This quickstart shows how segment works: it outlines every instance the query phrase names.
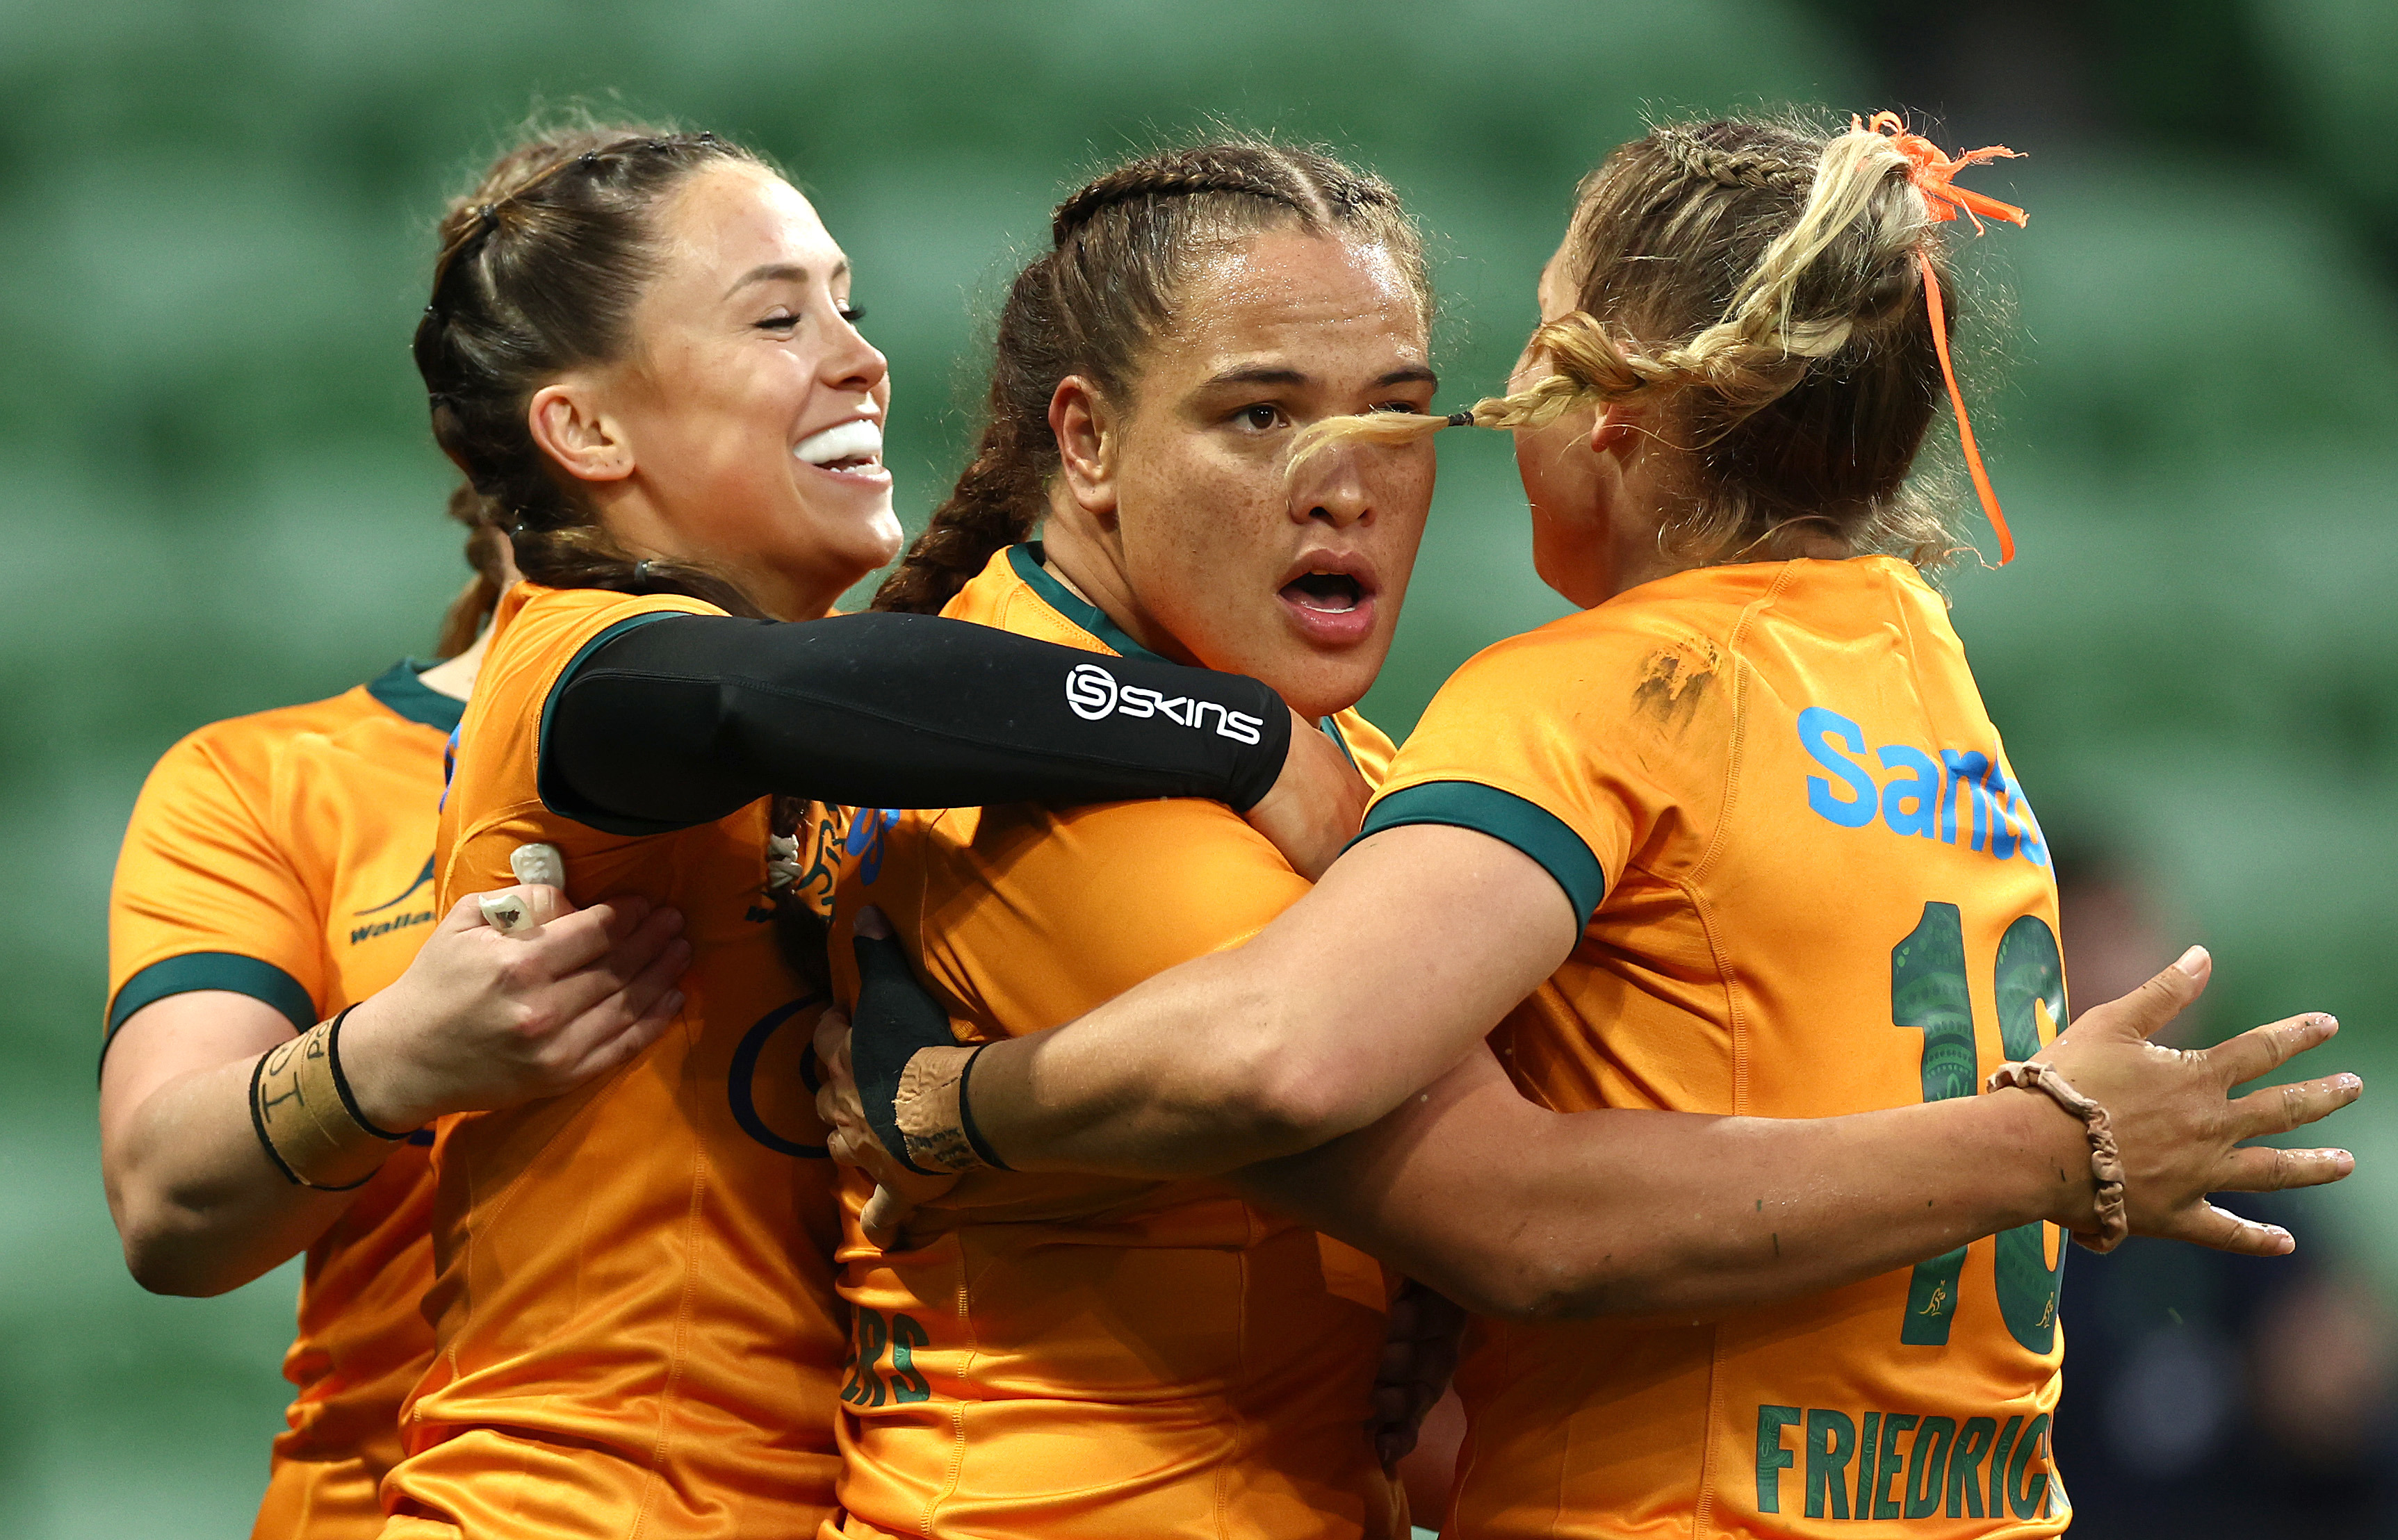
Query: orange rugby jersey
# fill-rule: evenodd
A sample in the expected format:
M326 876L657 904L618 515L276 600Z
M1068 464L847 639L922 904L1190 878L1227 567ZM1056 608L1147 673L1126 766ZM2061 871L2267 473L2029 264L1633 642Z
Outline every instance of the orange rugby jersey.
M862 1239L855 1217L869 1185L849 1172L842 1291L854 1308L855 1344L844 1393L842 1535L1077 1537L1379 1536L1405 1532L1404 1501L1379 1470L1364 1427L1388 1297L1380 1265L1353 1250L1251 1207L1219 1185L1042 1174L976 1172L958 1190L974 1221L914 1252L886 1255ZM850 827L838 910L881 905L967 1042L1051 1029L1178 963L1245 941L1307 891L1272 845L1219 803L1160 798L1060 810L1030 804L904 814L861 810ZM1044 569L1036 544L1001 551L944 613L1105 655L1141 653L1136 642ZM1059 681L1075 710L1163 713L1198 731L1246 730L1219 705L1122 692L1097 659ZM1387 766L1389 743L1351 712L1330 724L1369 781ZM855 998L855 960L843 925L832 945L837 992Z
M1526 1094L1559 1111L1627 1106L1794 1118L1842 1114L1974 1093L1989 1068L2037 1051L2064 1015L2054 888L2042 836L2006 760L1939 597L1906 562L1880 557L1707 568L1666 577L1481 653L1447 683L1401 754L1366 829L1435 822L1479 829L1541 860L1588 922L1574 955L1493 1037ZM2062 1354L2054 1316L2063 1233L2038 1224L1845 1289L1691 1326L1659 1320L1477 1326L1457 1382L1471 1423L1452 1520L1476 1536L1852 1535L1858 1521L1928 1536L2050 1534L2068 1520L2047 1440Z
M218 722L182 740L154 768L132 814L112 887L109 1035L142 1007L181 992L225 989L262 999L303 1030L386 986L403 971L435 920L431 859L444 746L463 704L423 685L412 665L399 664L373 681L329 700ZM429 1357L433 1341L419 1304L432 1275L427 1225L432 1189L425 1132L402 1144L305 1256L295 1338L283 1368L297 1392L275 1447L256 1535L364 1540L382 1527L376 1485L399 1454L396 1413Z
M522 843L549 842L564 854L567 893L578 905L633 892L681 909L694 957L680 984L689 998L666 1035L630 1065L569 1094L504 1111L443 1118L437 1145L436 1279L425 1306L438 1337L435 1360L403 1415L407 1454L386 1484L392 1536L781 1536L811 1533L832 1502L834 1397L846 1338L830 1275L838 1232L832 1174L802 1065L820 1002L779 958L767 905L768 802L694 828L603 830L551 810L538 764L545 710L555 687L581 657L621 628L667 615L719 612L698 600L518 585L500 603L440 821L437 874L445 899L513 882L507 858ZM823 813L802 835L809 847L838 838L840 818Z

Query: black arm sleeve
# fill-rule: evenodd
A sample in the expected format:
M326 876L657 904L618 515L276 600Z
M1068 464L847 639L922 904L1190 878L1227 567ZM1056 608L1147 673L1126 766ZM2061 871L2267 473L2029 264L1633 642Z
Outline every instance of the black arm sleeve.
M767 794L790 793L834 803L897 808L974 806L1026 800L1070 804L1166 796L1213 798L1245 811L1270 790L1283 767L1292 718L1280 699L1257 680L1146 659L1095 654L964 622L928 616L866 612L797 623L673 614L606 636L559 680L545 709L539 771L542 798L552 810L610 832L644 835L713 821Z

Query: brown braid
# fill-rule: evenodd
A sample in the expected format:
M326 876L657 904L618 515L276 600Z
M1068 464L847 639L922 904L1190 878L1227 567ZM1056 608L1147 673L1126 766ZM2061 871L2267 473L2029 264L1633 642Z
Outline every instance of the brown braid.
M445 614L436 649L436 656L446 659L459 655L470 647L495 609L505 585L508 542L498 525L492 502L463 479L450 495L447 515L468 529L463 552L474 574Z
M1804 199L1814 181L1813 160L1794 161L1775 147L1752 141L1718 142L1723 131L1720 125L1659 128L1652 136L1659 148L1684 172L1722 186L1773 190Z
M1031 538L1048 510L1048 489L1059 459L1048 421L1049 404L1061 380L1080 375L1113 399L1128 401L1143 351L1174 323L1176 296L1206 244L1286 224L1380 245L1397 261L1428 313L1431 301L1418 235L1390 186L1320 152L1243 138L1161 152L1117 166L1068 196L1053 212L1053 248L1018 273L998 320L985 428L966 470L872 602L877 609L936 613L1004 547Z

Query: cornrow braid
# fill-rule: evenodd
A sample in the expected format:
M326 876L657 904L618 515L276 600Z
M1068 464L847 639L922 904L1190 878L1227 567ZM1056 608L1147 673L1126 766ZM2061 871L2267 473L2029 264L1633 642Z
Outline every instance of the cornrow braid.
M1404 445L1448 426L1536 430L1582 407L1649 402L1659 441L1680 446L1686 485L1662 538L1686 560L1698 565L1772 546L1776 531L1799 524L1838 533L1852 550L1896 553L1928 569L1957 548L1928 495L1906 479L1944 385L1922 301L1922 256L1947 291L1945 256L1929 210L1887 136L1860 128L1839 133L1805 122L1722 121L1661 127L1618 150L1584 181L1560 261L1575 275L1576 309L1538 328L1529 348L1551 371L1518 392L1482 399L1450 417L1384 414L1321 421L1295 441L1291 470L1335 443Z
M1755 148L1732 149L1711 141L1701 131L1688 128L1662 128L1655 135L1659 146L1679 167L1692 176L1725 186L1774 190L1805 198L1815 178L1812 163L1794 164L1772 151Z
M1063 248L1077 232L1105 209L1163 198L1213 194L1245 195L1284 208L1302 218L1321 218L1324 212L1320 200L1305 197L1302 191L1253 174L1240 157L1219 155L1202 149L1166 162L1153 157L1117 167L1083 187L1058 205L1052 218L1053 246Z
M1064 198L1052 213L1053 248L1018 272L997 322L984 428L965 471L873 601L876 609L936 612L1004 547L1030 539L1045 515L1058 455L1047 411L1059 382L1077 374L1114 399L1128 400L1144 352L1174 325L1177 298L1209 244L1285 225L1381 246L1398 264L1429 315L1430 293L1417 233L1389 185L1317 151L1237 138L1157 153L1115 167Z

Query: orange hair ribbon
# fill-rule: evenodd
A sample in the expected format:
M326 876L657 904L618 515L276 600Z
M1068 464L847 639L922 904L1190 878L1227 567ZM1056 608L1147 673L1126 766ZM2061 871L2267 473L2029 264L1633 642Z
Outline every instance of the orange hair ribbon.
M1852 130L1890 134L1893 148L1909 162L1909 180L1923 196L1933 220L1952 222L1961 209L1981 234L1983 216L2026 227L2028 215L2020 208L1952 184L1954 176L1962 169L2001 158L2020 158L2020 154L2003 146L1989 146L1947 158L1927 139L1907 131L1898 114L1884 111L1865 121L1852 116ZM1927 252L1917 250L1934 345L1958 422L1963 454L1980 502L1999 538L2001 568L2013 559L2015 544L1999 504L1974 439L1948 348L1945 310L1935 270Z

